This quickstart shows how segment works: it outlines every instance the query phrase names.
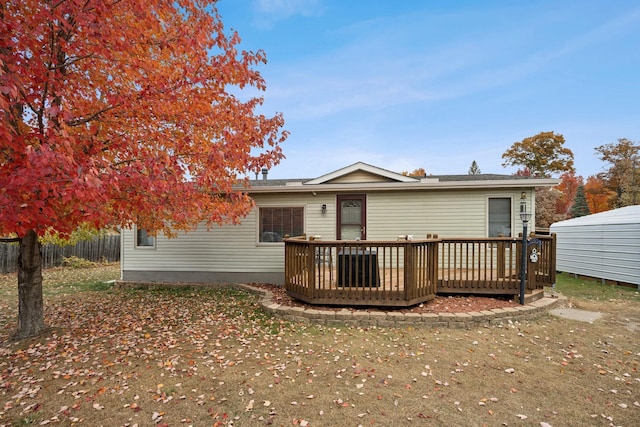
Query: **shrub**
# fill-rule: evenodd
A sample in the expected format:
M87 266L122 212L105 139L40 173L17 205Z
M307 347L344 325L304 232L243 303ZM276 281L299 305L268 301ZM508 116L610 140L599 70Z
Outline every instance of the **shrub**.
M75 256L71 256L69 257L63 257L63 261L62 265L65 267L76 268L88 268L95 267L97 264L94 262Z

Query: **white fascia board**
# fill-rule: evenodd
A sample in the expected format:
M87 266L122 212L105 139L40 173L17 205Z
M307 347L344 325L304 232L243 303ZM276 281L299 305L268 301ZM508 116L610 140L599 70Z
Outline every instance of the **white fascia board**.
M525 189L539 187L551 187L559 184L559 180L555 179L519 179L515 180L467 181L450 181L428 182L415 181L411 182L359 183L325 184L310 184L307 182L302 185L257 186L243 190L249 193L294 193L310 191L321 192L363 192L386 191L438 190L457 189L478 189L483 188L488 189L511 188Z

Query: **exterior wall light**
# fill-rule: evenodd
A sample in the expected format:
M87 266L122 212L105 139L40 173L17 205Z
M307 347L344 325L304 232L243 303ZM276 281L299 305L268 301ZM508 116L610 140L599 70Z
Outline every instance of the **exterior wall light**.
M327 206L326 204L322 204L321 207L321 212L322 214L326 214L327 210Z

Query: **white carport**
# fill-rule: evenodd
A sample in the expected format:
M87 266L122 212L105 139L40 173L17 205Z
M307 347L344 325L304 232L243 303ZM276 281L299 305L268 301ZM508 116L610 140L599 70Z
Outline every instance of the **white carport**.
M617 282L637 285L640 290L640 205L635 205L563 221L552 224L549 230L557 235L557 270Z

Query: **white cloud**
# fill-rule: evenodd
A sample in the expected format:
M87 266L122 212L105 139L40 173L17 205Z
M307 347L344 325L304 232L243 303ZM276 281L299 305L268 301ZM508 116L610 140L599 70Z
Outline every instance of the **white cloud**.
M491 31L470 36L458 36L443 40L437 38L430 27L436 24L446 27L459 19L468 20L480 18L485 15L450 15L446 17L414 16L393 16L357 22L332 31L336 37L343 39L342 46L270 69L268 98L281 103L289 118L314 119L356 110L374 110L404 104L440 101L460 98L520 82L548 67L556 60L579 49L586 49L591 45L618 35L638 20L638 11L614 19L586 32L536 42L535 35L539 24L516 25L512 21L498 25ZM294 0L261 0L264 9L284 17L301 12L308 3ZM553 15L540 14L539 19L552 25ZM425 20L423 27L415 25L416 20ZM310 41L310 52L315 48Z
M263 28L269 28L275 23L296 16L308 17L322 14L323 8L321 0L255 0L253 7L255 15L254 20L254 24Z
M399 172L424 167L429 174L465 173L475 159L484 173L512 173L513 169L501 167L501 154L514 142L542 131L551 130L564 134L569 148L574 151L579 174L588 175L599 171L601 166L593 154L593 147L623 137L637 139L637 109L615 84L633 64L633 49L628 49L628 56L621 56L622 67L614 63L594 70L583 66L623 54L624 46L637 46L637 31L640 13L637 9L577 19L573 8L550 9L513 6L506 11L478 9L438 16L417 11L413 15L387 16L358 20L358 14L348 23L332 21L319 30L316 24L303 42L294 44L290 57L282 53L262 71L269 87L264 95L266 110L283 111L291 136L283 147L288 159L273 170L273 177L315 177L357 161L363 161ZM304 17L323 12L320 1L256 0L256 14L269 23L290 19L296 37L303 37ZM612 76L598 84L599 75L608 73ZM638 86L631 83L627 90L632 95ZM634 75L626 81L638 82Z

